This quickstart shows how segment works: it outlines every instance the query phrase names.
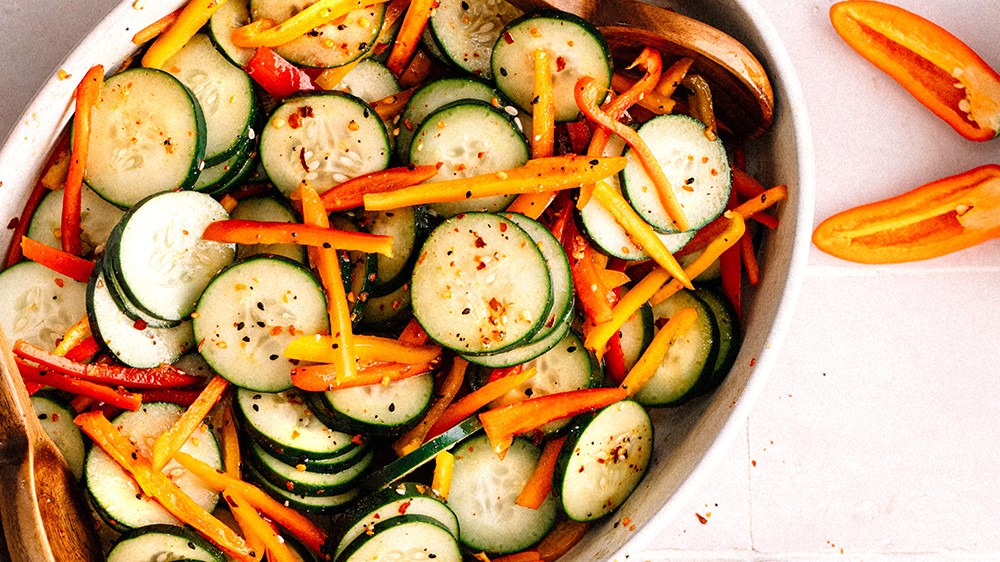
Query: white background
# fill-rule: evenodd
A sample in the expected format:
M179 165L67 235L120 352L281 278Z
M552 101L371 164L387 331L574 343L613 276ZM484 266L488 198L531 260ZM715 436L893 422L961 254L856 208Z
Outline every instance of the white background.
M1000 345L997 340L1000 306L1000 245L990 242L971 250L924 263L885 267L849 265L812 250L801 300L780 359L739 440L732 443L722 464L705 478L695 500L676 519L655 522L663 531L639 559L748 560L937 560L1000 559L1000 367ZM884 75L863 61L840 40L828 22L829 0L760 0L789 50L805 91L817 154L816 220L848 207L889 196L981 164L1000 162L1000 140L978 144L963 140ZM41 83L55 72L64 56L119 0L6 0L0 12L0 135L4 138ZM971 45L993 68L1000 68L1000 42L996 41L1000 6L995 0L896 0L900 4L942 25Z

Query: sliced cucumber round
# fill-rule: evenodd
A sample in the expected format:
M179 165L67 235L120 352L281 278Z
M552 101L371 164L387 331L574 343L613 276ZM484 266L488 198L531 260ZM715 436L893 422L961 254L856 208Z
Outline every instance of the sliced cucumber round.
M212 39L216 46L232 63L241 68L247 65L255 53L255 48L239 47L232 42L232 33L238 28L251 23L248 0L234 0L224 2L209 19L208 30Z
M335 21L318 27L306 34L275 48L278 54L293 63L302 66L321 68L342 66L357 59L373 47L381 29L385 13L385 4L381 3L353 10ZM301 11L313 3L309 0L250 0L250 11L253 20L270 19L277 23L283 22Z
M258 484L264 492L285 505L303 513L314 515L330 515L341 510L358 496L358 489L354 488L337 495L318 497L292 493L285 489L271 483L258 472L253 466L248 464L244 466L245 475L249 480Z
M291 464L313 460L333 459L355 449L351 435L333 430L320 421L296 391L287 391L275 393L264 393L240 388L236 391L233 403L235 413L240 422L241 429L272 454Z
M609 406L576 422L561 450L556 467L554 488L558 491L564 511L569 518L578 521L592 521L613 512L630 496L642 479L650 462L653 446L653 425L647 412L639 403L627 400Z
M155 524L130 530L121 536L107 554L107 562L140 562L166 560L189 560L207 562L225 562L227 559L223 552L200 535L188 528L169 524Z
M639 127L638 134L646 143L665 175L691 229L695 231L722 214L728 201L731 187L731 172L725 148L720 139L710 140L705 133L705 124L686 115L672 114L655 117ZM633 150L627 149L624 154L628 162L620 174L623 193L640 216L653 227L664 233L677 232L660 199L659 193Z
M507 350L492 354L462 355L469 362L482 367L497 368L510 367L523 364L542 355L556 346L569 332L575 316L574 309L570 308L566 312L563 318L556 323L556 328L543 339L536 341L530 341Z
M369 385L327 391L319 395L322 406L316 408L316 413L324 419L326 423L345 432L378 435L394 435L404 432L418 422L420 416L429 406L433 396L434 384L434 373L425 373L385 385L381 384Z
M149 68L133 68L106 78L100 102L91 112L91 132L84 181L104 199L121 207L129 207L153 194L187 188L193 185L203 165L206 137L205 120L199 103L192 92L168 72Z
M10 343L22 339L33 345L52 350L63 337L67 329L81 319L86 312L86 285L57 273L36 262L26 261L14 265L0 273L0 325Z
M575 101L574 88L580 77L592 77L604 90L610 87L612 71L610 52L603 36L593 25L579 17L564 12L544 11L529 13L511 22L500 35L493 48L491 64L494 79L502 92L524 111L532 114L534 94L534 52L539 49L547 51L554 62L553 78L556 121L563 122L575 120L581 112Z
M415 131L424 121L426 117L441 107L460 100L479 100L487 103L499 105L499 93L490 85L477 79L460 77L446 77L429 82L418 88L408 102L401 116L396 134L396 153L401 161L409 162L411 142Z
M369 451L339 472L327 473L311 472L286 463L271 455L254 441L247 441L247 459L262 477L276 486L282 487L290 492L316 497L332 496L344 493L353 488L355 482L370 465L374 455L374 451Z
M635 365L652 340L654 332L652 308L648 303L644 303L639 310L627 319L620 330L620 340L624 358L624 365L627 372ZM627 292L623 290L622 296Z
M366 58L358 63L333 89L343 91L354 95L369 104L400 92L401 88L396 78L388 68L383 64L370 58Z
M78 481L82 478L85 453L86 449L82 433L79 428L74 422L75 414L70 405L53 393L49 393L42 391L31 396L32 407L40 424L48 437L54 442L66 461L71 472Z
M482 213L460 214L442 223L431 234L421 250L413 274L413 314L431 338L448 348L465 353L499 352L529 339L547 318L552 302L551 283L544 259L531 237L512 221L497 215Z
M426 209L422 207L407 207L390 211L370 211L363 213L362 222L370 234L393 236L392 258L377 254L376 276L372 286L372 293L377 296L385 295L395 290L408 280L417 256L419 246L427 236L429 229L429 222Z
M542 254L549 272L553 296L553 303L548 316L531 340L532 344L546 338L557 329L560 321L574 305L574 292L569 263L562 245L555 237L550 230L535 220L516 213L506 213L505 216L520 226L534 241Z
M264 195L241 199L229 216L233 219L289 223L296 223L301 222L287 202L268 195ZM301 263L306 263L306 248L300 245L292 244L252 244L250 245L237 245L236 259L241 260L250 256L261 254L272 254L284 256Z
M413 514L396 517L374 524L370 533L362 533L346 546L337 558L337 562L361 562L377 560L433 560L437 562L461 562L463 558L456 538L444 524L431 517Z
M429 26L435 42L440 48L443 56L454 65L474 75L489 79L493 77L490 62L493 48L506 25L521 15L521 11L503 0L441 0L429 21Z
M84 255L88 255L105 243L114 227L124 214L122 210L106 201L84 184L81 194L81 242ZM45 195L33 214L26 236L54 248L61 248L61 228L63 197L63 190L54 190Z
M300 335L320 333L330 330L325 295L315 276L299 263L277 256L266 255L252 257L230 266L213 279L199 299L194 317L194 333L201 355L218 373L237 386L261 392L277 392L291 388L291 369L296 363L284 356L284 350L291 341Z
M739 351L741 336L741 330L739 324L739 318L735 308L726 296L717 289L709 287L698 287L695 294L710 307L719 331L719 346L712 372L705 382L704 390L711 390L720 384L734 364Z

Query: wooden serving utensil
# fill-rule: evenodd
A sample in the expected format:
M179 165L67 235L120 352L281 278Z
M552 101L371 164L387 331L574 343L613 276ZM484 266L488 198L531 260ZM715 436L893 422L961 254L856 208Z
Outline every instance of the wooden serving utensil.
M523 11L542 9L557 9L578 15L596 24L605 36L614 57L620 60L632 60L644 46L657 47L669 60L690 56L694 61L690 72L702 75L710 85L717 115L738 138L754 138L764 133L770 126L773 118L774 100L772 87L764 69L756 57L740 42L712 26L670 10L637 0L508 0Z
M95 529L95 523L78 483L71 473L62 455L38 422L5 335L0 329L0 488L8 495L0 501L0 511L7 548L12 562L96 562L103 559Z

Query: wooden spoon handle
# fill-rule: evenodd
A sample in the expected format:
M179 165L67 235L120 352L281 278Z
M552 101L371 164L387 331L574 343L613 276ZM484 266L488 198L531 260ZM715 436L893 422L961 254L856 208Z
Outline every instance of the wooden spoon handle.
M30 404L30 400L21 380L17 367L10 352L10 346L0 330L0 345L4 351L0 356L0 465L16 465L20 463L26 458L30 441L26 417L31 412L23 408L22 404Z

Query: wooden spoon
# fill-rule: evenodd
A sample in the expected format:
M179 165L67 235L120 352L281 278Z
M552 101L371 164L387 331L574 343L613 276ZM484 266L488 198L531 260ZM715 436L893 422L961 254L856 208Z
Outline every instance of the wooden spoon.
M522 10L556 9L576 14L594 23L604 33L615 59L631 61L645 45L656 47L666 56L665 64L682 56L694 59L690 73L701 74L711 86L716 112L721 120L740 138L755 138L767 130L772 122L774 106L773 91L765 70L755 56L740 42L712 26L670 10L648 4L639 0L508 0Z
M0 504L4 535L12 562L97 562L103 559L95 530L95 524L78 483L73 476L60 452L39 424L11 352L11 346L0 330L0 489L7 493Z

